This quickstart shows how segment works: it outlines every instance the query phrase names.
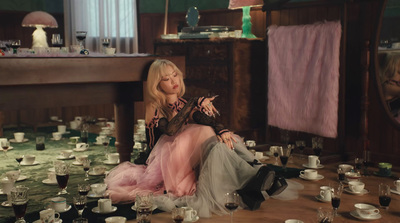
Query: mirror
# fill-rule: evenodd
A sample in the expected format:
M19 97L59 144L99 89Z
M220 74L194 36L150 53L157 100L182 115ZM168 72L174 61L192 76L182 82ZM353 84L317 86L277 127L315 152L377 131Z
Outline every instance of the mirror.
M400 129L400 1L396 0L388 0L386 6L382 20L381 32L379 38L378 53L377 57L378 59L378 65L376 73L376 78L378 82L378 87L383 106L384 106L387 113L395 125Z

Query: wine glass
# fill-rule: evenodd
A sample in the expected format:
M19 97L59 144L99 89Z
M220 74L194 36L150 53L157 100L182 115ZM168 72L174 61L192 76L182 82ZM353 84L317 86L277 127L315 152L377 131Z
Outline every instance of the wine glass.
M330 184L331 190L331 203L334 210L334 216L339 216L337 213L338 207L340 206L341 196L341 195L343 191L344 187L342 183L332 183Z
M19 185L13 188L12 188L10 193L11 197L12 206L14 211L15 216L17 220L15 223L25 223L24 217L26 212L28 200L28 192L29 188L22 185Z
M110 142L110 138L106 136L103 136L101 139L102 145L104 146L105 154L105 155L107 159L108 150L108 146Z
M86 38L87 32L85 31L76 31L76 38L79 43L81 49L84 49L84 41Z
M81 183L83 184L78 184L78 191L79 195L86 196L87 196L87 195L89 192L91 188L91 185L86 183Z
M332 209L325 208L321 207L319 207L317 211L317 222L320 223L328 223L333 222L334 215L332 211Z
M103 53L107 53L105 51L106 47L107 49L110 45L110 38L102 38L101 41L103 48Z
M175 208L173 209L172 210L172 218L175 223L182 223L185 217L185 211L187 211L183 208Z
M303 155L304 151L304 150L306 146L306 144L304 140L300 140L295 142L296 143L296 147L300 150Z
M279 157L281 161L283 168L284 171L286 171L286 167L288 160L290 156L291 150L292 149L288 147L284 147L280 146L282 147L278 147L278 151Z
M275 158L275 162L274 165L278 165L278 159L279 153L278 151L281 146L271 146L270 148L270 152L272 153Z
M67 190L66 190L69 177L69 165L64 162L58 162L56 166L55 164L55 169L57 182L59 186L60 190L57 195L66 194L68 194Z
M20 167L21 165L20 164L23 159L23 156L21 155L17 155L15 158L18 163L18 168L20 171Z
M1 146L3 150L5 157L9 157L7 155L7 150L8 150L10 146L10 142L8 140L6 141L1 141Z
M231 223L233 223L233 211L234 211L238 208L239 204L239 195L237 193L233 192L230 192L225 194L225 208L227 208L230 213L230 215Z
M88 159L84 159L82 163L84 171L85 171L85 179L83 180L88 181L89 179L89 173L91 161Z
M361 158L355 158L355 170L357 173L361 173L362 165L363 167L363 159Z
M313 137L312 140L312 148L314 152L314 153L316 156L320 156L321 153L323 148L323 138L321 137Z
M61 47L63 43L63 39L61 39L61 35L59 34L52 34L52 40L51 38L52 46L55 47Z
M11 43L11 47L13 50L13 54L17 54L17 51L18 49L21 45L21 41L19 40L13 40Z
M87 200L87 197L85 196L79 195L74 197L73 196L74 205L78 212L79 217L78 218L78 219L82 219L82 214L85 208Z
M389 205L391 201L391 197L390 194L391 194L390 190L390 186L386 184L380 183L379 186L379 202L382 209L388 210L389 209Z

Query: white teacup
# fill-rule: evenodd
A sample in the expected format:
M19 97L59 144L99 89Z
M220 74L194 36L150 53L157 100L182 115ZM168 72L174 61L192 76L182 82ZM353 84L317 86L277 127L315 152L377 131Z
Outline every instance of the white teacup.
M303 171L300 171L300 175L301 173L305 178L310 179L316 179L318 177L318 173L317 170L311 169L307 169Z
M75 157L76 161L77 162L81 164L86 160L88 160L88 155L80 155Z
M62 197L54 197L49 200L49 202L47 208L51 208L58 212L64 212L67 208L67 203L66 198Z
M119 153L110 153L108 154L107 155L107 159L109 163L117 163L119 159Z
M188 221L191 222L196 220L197 216L197 211L190 207L181 207L185 209L185 214L184 221Z
M319 157L314 155L309 155L308 158L308 166L313 168L317 168L320 163Z
M112 131L110 127L103 127L102 126L101 131L107 134L111 134Z
M62 157L67 158L68 158L72 155L73 151L74 150L61 150L60 154L61 154Z
M105 219L105 222L108 223L125 223L127 219L125 217L119 216L111 216L113 217L109 217Z
M62 134L66 132L66 125L58 125L57 128L58 132L61 132Z
M89 144L85 143L77 143L76 145L76 149L79 150L85 150L89 148Z
M262 159L264 157L263 152L255 152L255 158L258 159Z
M40 219L41 223L47 223L54 222L58 222L60 218L60 214L53 209L47 209L39 212L40 216Z
M69 142L74 144L78 143L78 142L80 138L79 136L73 136L68 139L71 141Z
M60 132L53 132L52 135L54 140L60 140L62 137L62 133Z
M98 144L102 144L102 138L103 140L104 136L97 136L96 139L96 143Z
M16 142L22 142L24 138L25 133L23 132L16 132L15 134L14 132L14 137Z
M256 146L256 141L254 140L247 140L246 139L245 144L247 147L252 147Z
M7 178L2 178L4 179L0 179L0 185L4 194L9 194L12 188L14 187L15 181L11 180Z
M73 129L77 129L79 125L79 123L78 122L74 120L75 121L70 121L70 128Z
M35 161L35 157L36 159L35 155L24 155L22 163L29 165L32 165Z
M106 124L106 127L110 128L112 131L115 127L115 123L113 122L108 121Z
M58 121L58 116L50 116L50 120L53 121Z
M364 218L370 218L372 216L379 214L379 209L376 208L372 205L362 203L358 203L354 205L359 216L363 217Z
M350 190L354 192L362 192L364 190L365 184L363 182L357 181L352 181L348 183Z
M93 167L93 173L97 175L104 174L106 169L106 167L102 166L97 166Z
M320 189L320 197L325 201L331 201L331 187L327 186L321 186Z
M0 143L3 142L7 142L9 140L6 138L0 138Z
M108 55L114 55L116 51L116 48L105 48L105 53Z
M349 172L355 168L351 165L347 164L340 164L339 167L340 168L345 172Z
M396 180L395 182L394 180L394 184L396 188L397 189L395 190L400 192L400 180Z
M98 202L98 206L99 212L108 213L106 212L111 212L112 210L112 204L111 199L99 199Z
M49 181L53 182L57 182L56 177L56 173L53 171L48 171L47 176Z
M97 184L92 184L91 187L91 189L96 195L101 196L104 194L107 188L107 184L101 183L95 183Z
M12 171L8 171L7 170L6 175L8 179L13 181L17 181L20 175L20 171L18 170L14 170Z

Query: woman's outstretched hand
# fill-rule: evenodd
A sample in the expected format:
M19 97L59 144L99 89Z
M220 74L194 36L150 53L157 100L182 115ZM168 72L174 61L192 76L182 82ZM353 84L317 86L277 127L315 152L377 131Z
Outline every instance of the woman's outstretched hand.
M212 101L219 95L214 96L209 98L200 98L199 100L201 104L200 105L200 110L206 114L206 115L215 117L215 113L216 114L220 115L218 111L214 106L212 103Z
M233 144L233 142L237 143L237 142L230 131L227 131L221 134L222 135L217 135L219 141L226 144L230 149L234 149Z

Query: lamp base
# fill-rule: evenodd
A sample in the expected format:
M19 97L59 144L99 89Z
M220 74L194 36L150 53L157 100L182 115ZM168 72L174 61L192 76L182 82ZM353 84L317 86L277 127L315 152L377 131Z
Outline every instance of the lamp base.
M47 37L46 33L41 26L36 26L36 30L32 33L33 40L32 43L32 48L37 47L41 47L48 48Z
M252 25L251 21L250 10L251 6L244 6L242 9L243 13L242 22L242 38L257 38L254 34L253 35L251 31Z

